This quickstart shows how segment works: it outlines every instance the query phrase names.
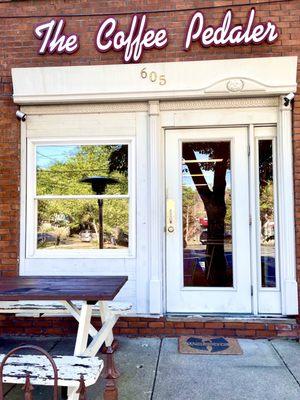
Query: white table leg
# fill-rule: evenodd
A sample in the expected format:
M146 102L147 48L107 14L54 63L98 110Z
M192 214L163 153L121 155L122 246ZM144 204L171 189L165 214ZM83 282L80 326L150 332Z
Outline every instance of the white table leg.
M62 303L74 318L79 322L80 320L81 310L71 301L62 301ZM93 337L97 334L98 331L90 324L89 331L90 336Z
M100 313L102 324L103 326L107 320L111 318L111 312L110 312L106 301L100 301L99 304ZM114 339L113 337L113 333L112 328L111 330L107 335L105 342L106 347L108 347L112 345Z
M83 354L87 347L88 338L91 320L92 312L92 305L90 305L85 302L83 302L81 310L79 320L79 324L77 334L75 347L74 354L78 356Z
M79 322L76 340L74 355L83 355L87 347L89 331L90 330L92 313L92 305L88 304L84 302L81 309L79 318ZM76 392L76 388L68 388L68 400L78 400L79 396Z

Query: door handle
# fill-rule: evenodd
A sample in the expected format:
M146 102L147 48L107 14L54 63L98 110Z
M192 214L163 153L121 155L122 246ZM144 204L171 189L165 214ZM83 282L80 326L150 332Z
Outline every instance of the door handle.
M167 221L166 222L166 226L167 232L172 233L175 231L175 204L174 200L170 199L167 199L167 210L166 217Z

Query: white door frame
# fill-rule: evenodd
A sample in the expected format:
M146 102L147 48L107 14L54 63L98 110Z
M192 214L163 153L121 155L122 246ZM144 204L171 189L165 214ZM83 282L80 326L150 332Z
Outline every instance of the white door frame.
M160 103L161 135L163 135L165 129L212 127L216 126L216 120L220 126L228 126L245 125L249 126L249 132L253 131L255 126L277 126L277 160L278 216L280 279L281 315L294 315L298 313L298 300L296 276L295 247L293 181L291 113L291 106L284 106L283 96L276 98L266 98L256 99L242 98L238 100L227 99L219 100L198 100L186 102ZM258 315L258 287L253 285L253 314ZM254 192L252 189L251 212L254 216L255 209L254 205L256 201ZM252 262L252 278L257 280L257 265ZM255 244L256 234L253 228L251 242ZM250 175L250 185L255 185L255 177ZM252 249L252 257L256 258L256 252ZM166 295L164 301L164 309L166 312ZM254 171L250 164L250 170ZM164 266L164 277L166 272ZM162 277L165 282L166 287L166 280Z

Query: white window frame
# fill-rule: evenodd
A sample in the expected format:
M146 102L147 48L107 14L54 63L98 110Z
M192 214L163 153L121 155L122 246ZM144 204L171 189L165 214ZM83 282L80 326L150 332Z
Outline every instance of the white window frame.
M135 141L134 137L123 137L101 136L101 137L85 139L71 138L53 138L49 139L33 138L27 138L27 168L26 201L26 258L30 259L35 258L45 259L100 258L106 258L110 259L117 258L134 258L136 245L135 225L135 170L134 166L135 154ZM49 250L37 248L37 203L38 199L57 199L55 198L66 199L128 199L129 205L129 241L127 249L84 249L77 250L53 249ZM59 146L66 145L128 145L128 195L36 195L36 147L40 145L55 145Z
M279 255L279 235L278 212L277 183L277 159L276 126L268 126L264 127L258 126L254 128L255 136L255 155L256 193L256 211L255 220L257 224L257 256L258 278L257 282L259 291L280 291L280 278ZM261 259L261 244L260 237L261 233L260 218L260 198L259 175L259 141L268 140L272 141L273 178L273 194L274 212L275 234L275 277L276 283L275 287L263 287L262 284Z

